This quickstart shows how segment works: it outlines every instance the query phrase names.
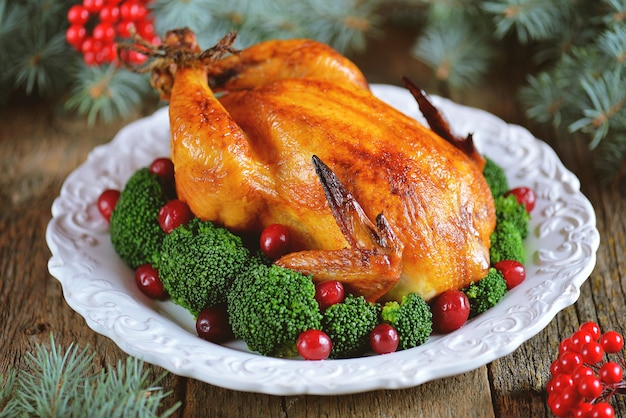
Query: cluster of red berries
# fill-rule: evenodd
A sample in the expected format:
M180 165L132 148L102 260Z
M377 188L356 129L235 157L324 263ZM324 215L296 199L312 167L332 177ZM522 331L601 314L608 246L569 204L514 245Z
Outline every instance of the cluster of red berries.
M169 200L159 211L158 216L158 221L161 228L164 232L169 233L179 226L187 223L193 218L193 214L187 205L183 202L177 199ZM158 271L148 263L137 268L135 272L135 279L138 287L145 295L153 299L164 300L169 298L158 275ZM165 187L173 187L174 183L174 167L172 161L168 158L156 158L149 167L149 170L163 179L163 183ZM102 192L98 198L97 202L97 206L100 213L107 221L110 221L111 215L120 197L121 193L118 189L107 189Z
M83 0L82 3L73 5L68 12L67 18L70 25L66 32L66 40L72 47L83 55L83 59L86 64L91 66L118 62L117 44L121 39L131 39L133 32L157 46L161 41L155 33L152 17L147 6L150 0ZM124 50L124 59L128 62L134 64L142 64L148 57L134 50Z
M310 329L302 332L297 339L296 346L298 353L306 360L324 360L328 358L332 349L332 342L329 336L323 331L315 329ZM399 344L399 335L394 327L386 323L380 323L369 333L369 340L370 348L377 354L388 354L396 351ZM345 296L345 290L342 283L336 280L321 281L315 285L315 298L322 312L334 304L343 303Z
M559 346L559 356L552 364L550 370L552 376L546 386L548 397L547 403L553 414L558 417L599 418L613 418L615 414L614 409L609 403L611 396L626 392L626 383L623 379L623 375L626 364L623 356L619 355L624 347L623 335L614 331L601 332L599 326L593 322L585 322L571 336L563 340Z
M233 338L225 305L221 304L204 309L198 316L196 322L196 329L199 336L204 339L217 343L227 341ZM260 237L260 249L271 259L276 259L288 252L290 245L290 235L287 227L279 224L273 224L264 229ZM162 230L168 234L181 225L185 225L192 220L194 216L187 204L178 199L170 199L158 212L158 222ZM169 296L164 288L157 269L150 264L144 264L135 269L135 280L139 290L151 299L160 300L166 300ZM149 165L149 171L161 178L165 188L174 188L174 166L170 158L157 158ZM114 189L106 189L99 196L97 202L98 210L105 220L109 221L121 194L120 190ZM327 289L323 297L327 303L337 303L327 301L337 296ZM343 288L341 288L341 298L343 298Z

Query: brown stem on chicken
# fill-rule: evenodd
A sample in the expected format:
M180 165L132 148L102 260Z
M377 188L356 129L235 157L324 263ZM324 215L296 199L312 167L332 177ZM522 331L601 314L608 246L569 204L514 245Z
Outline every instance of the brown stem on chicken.
M387 222L382 213L377 216L377 225L373 224L354 197L343 185L332 170L315 154L312 159L316 172L319 178L330 208L333 215L344 236L351 247L362 248L370 247L374 244L384 248L388 246L387 240L390 246L401 246Z
M199 65L205 66L218 61L228 54L236 54L240 52L232 46L238 34L234 31L229 32L212 47L202 51L193 32L187 28L168 30L161 45L154 45L134 32L132 42L118 44L118 59L126 68L138 73L144 73L151 72L151 84L160 94L161 100L168 100L170 95L177 69L182 66ZM128 63L125 58L126 51L134 51L148 56L149 60L145 65L138 66Z
M485 159L478 151L474 144L472 132L464 138L454 134L448 122L444 116L432 103L425 92L406 77L403 77L403 82L416 100L421 112L426 119L431 129L440 136L445 139L458 148L471 158L482 171L485 164Z
M332 213L350 248L331 251L302 251L286 255L277 261L278 265L312 275L314 281L338 280L352 292L362 296L371 301L375 301L385 294L399 281L402 270L402 255L404 247L382 213L377 216L375 225L368 217L363 209L353 196L344 186L335 174L321 159L314 155L312 160Z

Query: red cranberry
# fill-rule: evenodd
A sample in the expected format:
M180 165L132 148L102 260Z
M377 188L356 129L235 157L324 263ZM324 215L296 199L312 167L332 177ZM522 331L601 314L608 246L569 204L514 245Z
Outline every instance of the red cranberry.
M508 191L505 195L511 195L515 196L518 202L524 206L529 214L533 210L536 200L536 196L534 190L530 188L526 187L517 187Z
M279 258L289 252L290 244L290 234L289 230L285 225L277 224L271 224L262 231L260 238L260 248L270 259L274 260Z
M160 210L158 214L158 221L163 231L169 234L175 229L182 225L186 225L194 216L187 204L177 199L173 199L164 205Z
M204 339L211 342L218 343L228 341L234 338L231 329L225 304L219 304L214 306L206 308L200 312L196 320L196 330L199 336Z
M399 343L399 337L395 328L388 324L382 323L384 324L378 324L371 332L369 337L370 345L373 351L378 354L388 354L396 351Z
M519 285L525 280L526 276L526 272L525 268L523 264L515 260L503 260L494 264L494 267L501 272L504 278L507 285L507 289L509 290Z
M337 303L341 303L344 299L345 293L343 285L341 282L334 280L328 280L316 284L315 289L316 287L315 297L321 310L324 311L329 307Z
M112 213L118 201L121 194L119 190L107 189L101 193L97 201L97 206L100 213L107 221L109 221Z
M149 171L157 175L163 179L168 181L173 180L174 176L174 166L172 160L168 158L158 158L153 161L149 167Z
M439 295L431 304L432 317L433 323L433 328L440 333L449 333L463 326L469 317L470 311L470 305L467 296L461 290L448 290Z
M149 264L143 264L136 269L135 274L135 280L138 287L145 295L153 299L160 300L164 300L168 298L168 295L164 288L159 276L158 270Z

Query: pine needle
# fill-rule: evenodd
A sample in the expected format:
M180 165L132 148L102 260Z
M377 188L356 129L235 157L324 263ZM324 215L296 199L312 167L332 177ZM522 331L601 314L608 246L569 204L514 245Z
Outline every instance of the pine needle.
M616 23L618 24L624 22L626 19L626 0L604 0L600 3L604 3L608 7L608 11L604 15L604 22L608 25Z
M80 350L72 344L66 352L51 339L51 345L48 350L43 346L37 346L34 354L28 353L26 359L26 365L31 373L21 374L18 381L19 389L16 397L18 408L24 411L30 416L67 417L71 415L73 401L76 397L93 359L93 354L89 355L86 350Z
M626 130L618 132L613 132L611 136L611 141L603 141L598 147L598 152L597 157L593 163L600 173L603 181L613 181L618 182L626 177Z
M17 370L11 369L4 375L0 375L0 416L16 416L17 414L15 411L15 403L10 403L11 398L13 393L17 376Z
M38 32L36 38L22 37L23 42L17 42L13 48L21 48L20 59L15 59L13 66L8 69L15 74L15 87L24 89L29 96L36 91L43 96L52 97L62 91L66 87L69 80L67 76L67 62L72 61L72 56L68 48L63 34L56 34L50 37L44 32ZM17 53L13 51L12 56L17 57Z
M365 49L366 39L366 33L375 34L379 31L380 17L377 12L377 8L384 3L380 0L346 0L342 1L331 0L305 1L290 3L293 14L303 16L303 24L305 28L305 33L321 42L327 43L340 52L345 53L352 51L361 51Z
M583 117L572 123L569 127L570 132L575 132L580 130L591 135L592 139L590 144L590 148L594 148L599 144L602 139L606 137L612 125L626 126L626 112L624 108L626 101L626 90L621 88L626 80L623 79L621 68L617 70L605 73L600 78L594 78L586 77L581 80L581 84L587 96L588 100L582 108Z
M205 48L212 45L227 32L218 35L212 30L214 21L212 14L212 10L215 4L215 0L195 0L191 1L179 0L157 0L149 4L155 19L155 26L157 33L162 34L169 30L186 27L191 29L196 35L199 43L201 47Z
M560 22L564 21L563 14L568 13L572 2L568 0L500 0L498 1L484 1L482 7L484 11L493 15L496 26L495 36L502 38L509 32L515 32L517 39L523 44L527 43L532 40L542 40L552 38L558 31Z
M616 65L623 65L626 61L626 24L614 25L612 28L601 34L598 40L598 49L614 60Z
M422 35L413 46L411 52L416 57L433 68L437 79L446 82L451 86L457 88L465 88L478 83L487 70L493 53L488 38L477 34L473 25L464 19L462 15L451 15L446 18L437 19L430 24Z
M166 392L156 385L166 374L162 374L153 381L149 380L150 372L144 368L144 363L136 358L128 357L125 362L119 361L115 368L110 366L97 373L93 371L93 362L95 354L87 348L80 349L72 344L66 351L55 343L51 335L49 346L37 345L33 353L27 354L24 362L25 370L18 372L11 370L2 380L3 385L0 391L0 417L18 416L41 417L82 417L99 418L122 417L168 417L180 406L180 402L159 414L162 401L172 392Z
M528 76L527 81L527 85L521 88L519 95L521 101L525 104L526 110L526 115L530 118L542 123L551 123L555 128L559 128L562 122L564 109L569 100L568 95L568 90L563 88L563 85L548 72L543 72L535 76Z
M124 115L126 115L141 103L151 90L147 77L127 71L121 70L113 64L99 67L82 65L77 71L80 73L77 84L73 87L71 95L65 104L68 109L76 110L81 114L87 116L89 124L93 125L97 119L101 119L105 122L109 122Z
M200 45L206 47L214 44L230 30L238 30L237 47L245 47L262 40L307 37L329 44L341 52L365 49L365 37L366 33L375 33L378 27L379 18L377 12L378 7L383 4L383 0L304 0L296 2L289 0L233 0L226 2L219 0L170 1L166 0L157 0L150 6L154 13L158 31L162 33L173 28L188 27L196 33Z

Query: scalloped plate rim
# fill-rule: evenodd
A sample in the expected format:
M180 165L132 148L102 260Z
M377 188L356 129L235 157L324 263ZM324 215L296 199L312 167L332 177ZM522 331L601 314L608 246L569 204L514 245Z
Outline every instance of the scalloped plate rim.
M52 254L48 264L49 272L61 283L66 303L83 317L90 328L111 339L125 352L175 373L229 389L277 395L315 394L320 395L344 394L381 389L396 389L416 386L432 380L470 371L509 354L548 325L557 313L578 300L581 286L594 269L599 239L593 207L580 191L578 179L564 167L552 149L523 128L509 124L483 110L464 106L433 95L433 100L457 129L467 124L481 127L474 132L477 144L488 155L491 148L504 139L497 137L497 131L513 132L515 143L528 148L527 165L538 164L537 170L520 174L516 167L506 168L512 187L528 181L554 189L555 196L540 194L536 210L566 211L572 206L581 213L580 218L568 213L589 236L579 241L564 241L557 244L578 244L584 254L573 259L581 264L571 277L562 278L544 272L552 267L550 261L537 264L534 250L527 281L509 293L499 305L451 334L433 337L421 347L385 355L318 362L264 357L241 349L221 346L206 342L189 332L189 320L181 324L171 303L151 302L110 272L127 274L119 260L99 259L111 254L112 249L100 249L108 236L105 224L94 211L95 199L103 188L123 184L126 175L136 167L118 167L126 159L136 158L148 165L150 154L158 151L138 142L145 138L150 146L157 136L169 139L166 107L124 127L110 143L95 147L84 162L69 175L52 207L52 218L46 230L46 239ZM532 292L549 281L562 285L547 309L516 329L521 318L526 320L535 312L517 312L523 305L515 302L529 297L542 298ZM373 93L413 117L422 120L409 93L400 87L373 84ZM535 234L548 217L534 213L531 225ZM139 344L136 336L146 332L155 326L157 333ZM72 194L75 187L90 198L84 202ZM534 287L529 284L535 271L537 278L548 277ZM494 129L496 137L483 136L482 127ZM496 346L484 348L485 340L495 338ZM479 340L470 337L479 331L484 333ZM111 157L111 151L121 151L121 157ZM103 172L95 172L103 162L107 163ZM547 237L551 238L560 231L547 231ZM96 180L100 189L89 183L86 179ZM137 145L129 155L126 147ZM154 148L166 149L162 143ZM509 335L506 326L512 327ZM554 263L559 261L556 253Z

